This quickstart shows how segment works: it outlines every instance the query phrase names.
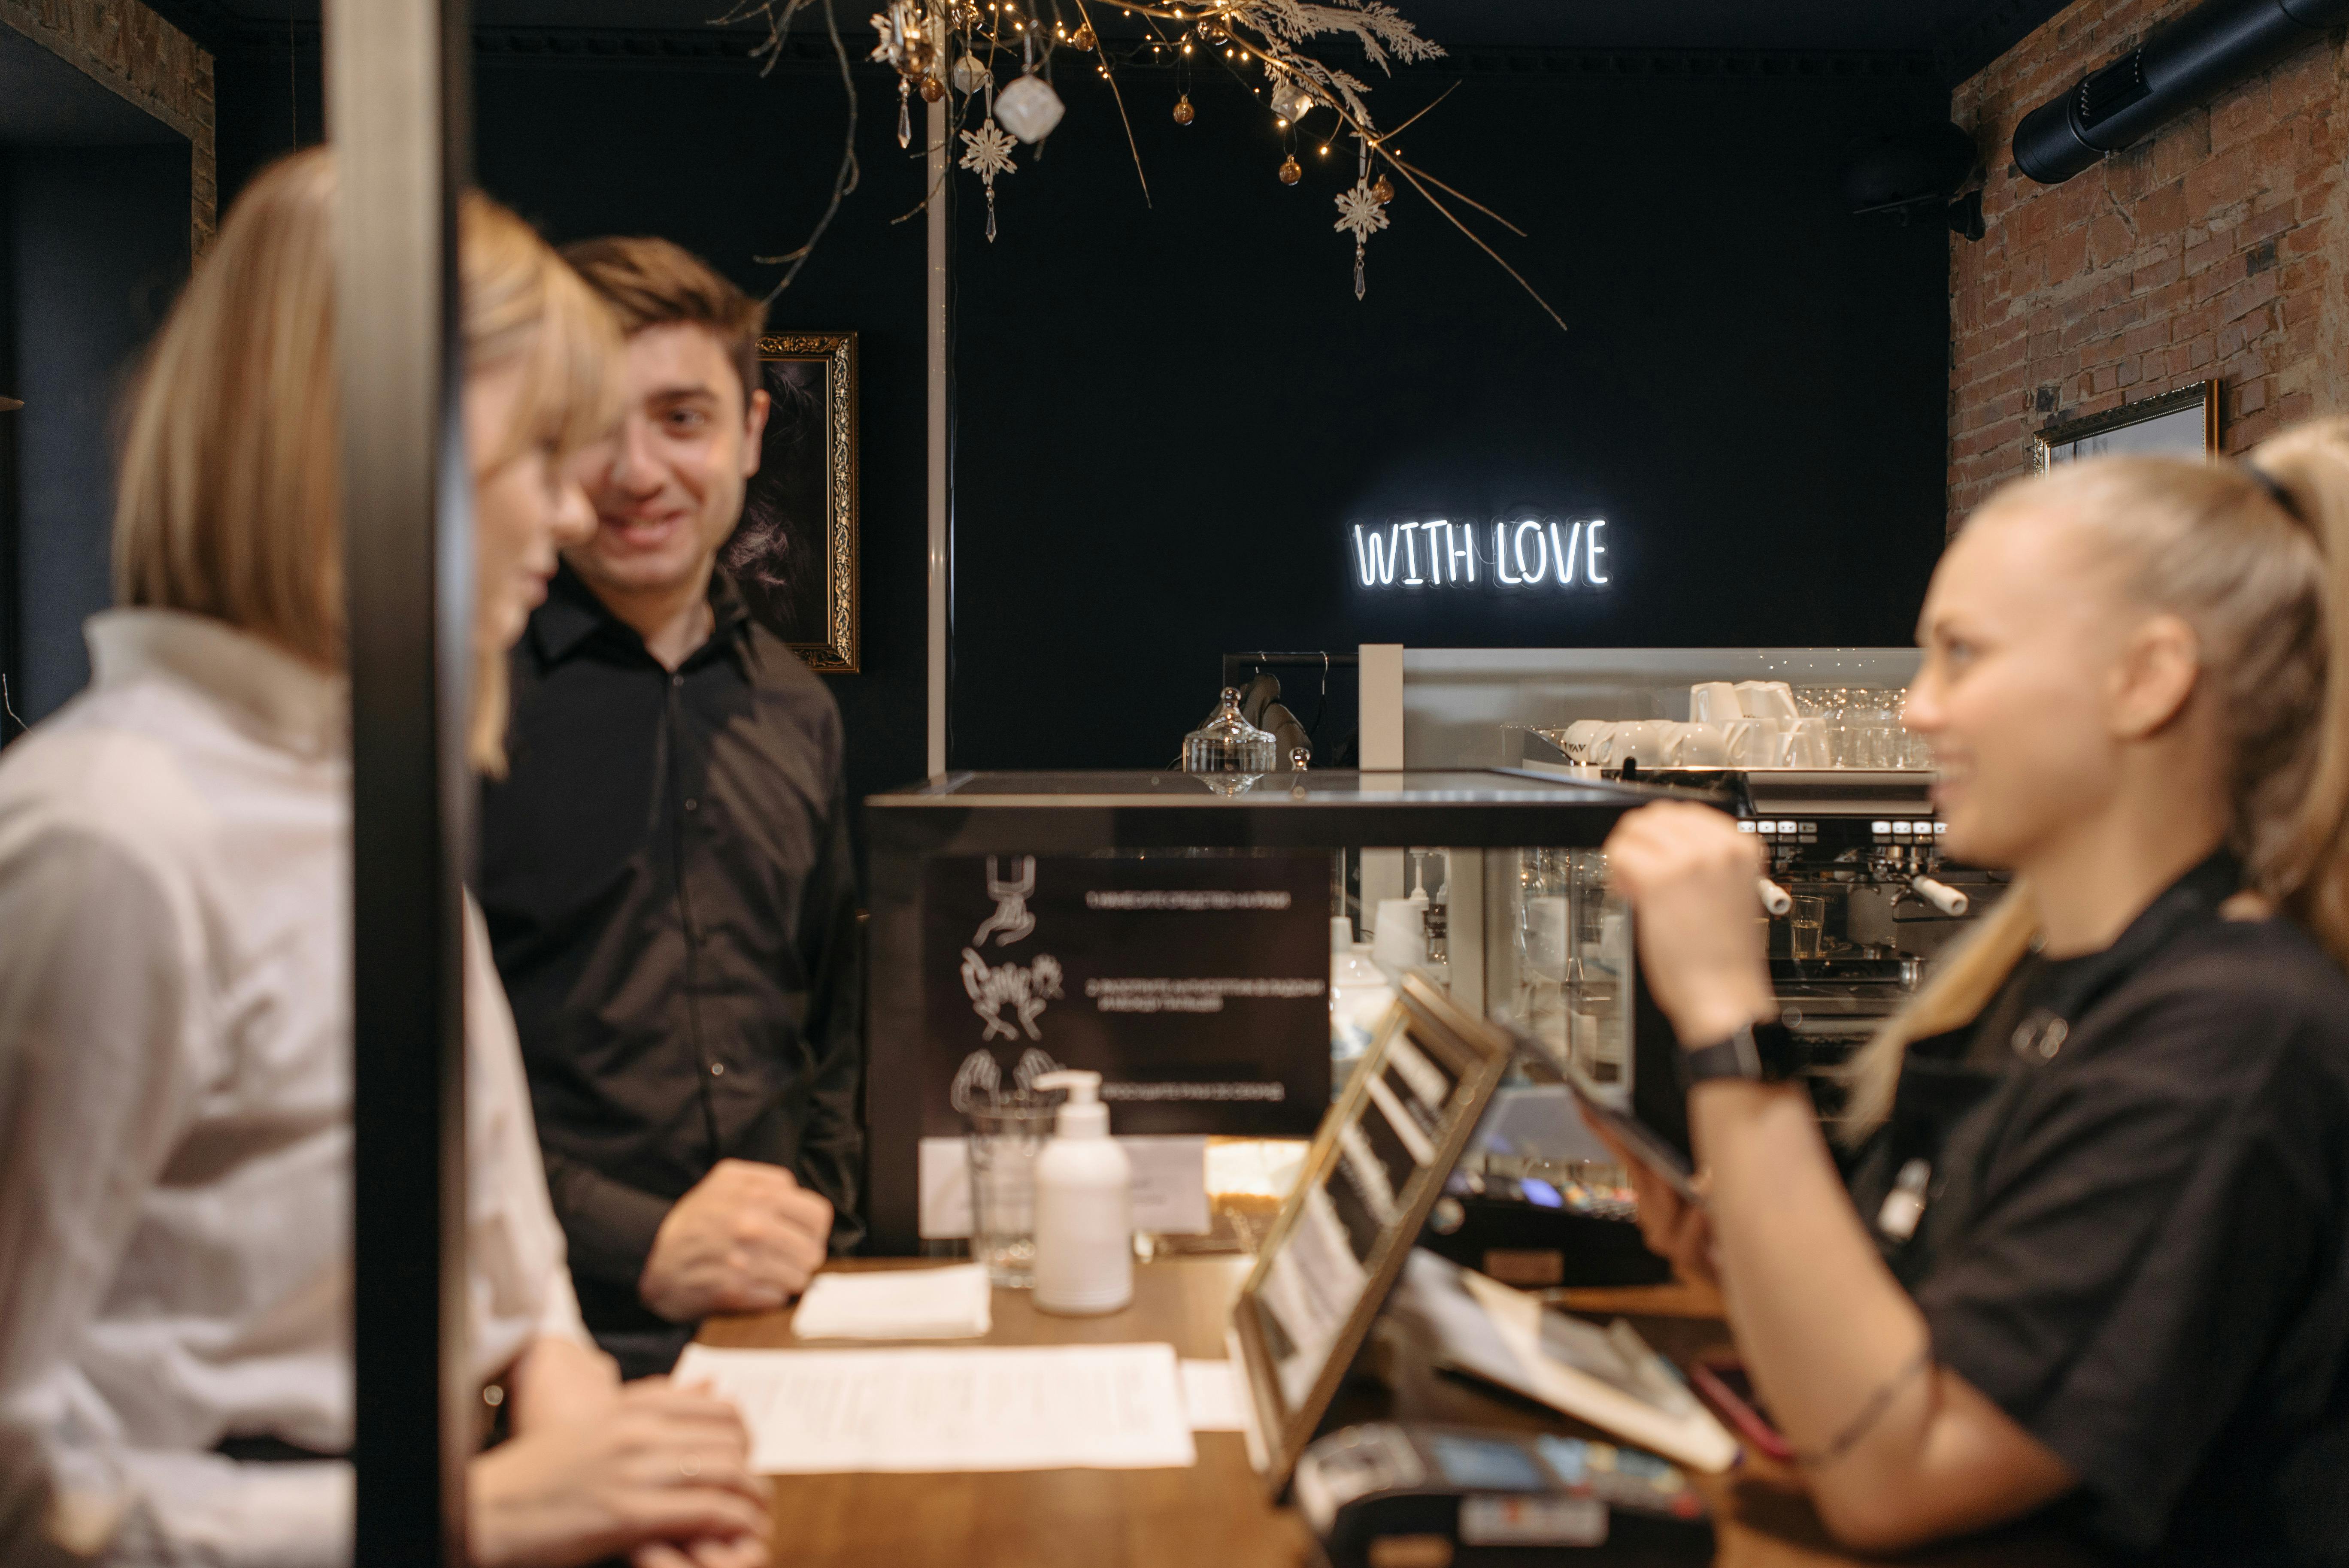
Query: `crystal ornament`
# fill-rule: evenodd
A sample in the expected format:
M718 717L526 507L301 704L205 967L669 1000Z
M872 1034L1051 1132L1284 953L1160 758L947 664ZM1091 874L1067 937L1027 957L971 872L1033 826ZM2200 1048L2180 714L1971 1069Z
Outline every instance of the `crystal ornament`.
M959 167L979 175L985 191L988 211L986 237L990 243L998 237L993 181L997 174L1016 171L1010 152L1016 144L1013 137L1001 130L990 116L976 132L960 132L967 150L959 160Z
M1294 79L1282 79L1273 88L1269 99L1270 107L1278 117L1293 124L1302 119L1315 106L1315 99L1310 92Z
M910 82L901 75L900 81L900 109L897 125L897 139L902 150L909 147L911 137L910 110Z
M1351 232L1356 240L1355 292L1358 301L1366 295L1365 245L1370 234L1389 228L1390 219L1368 178L1359 178L1356 185L1335 198L1339 216L1333 227L1336 231Z
M988 67L973 54L967 50L951 67L952 85L957 91L966 96L976 95L990 82L991 75Z
M1065 105L1051 87L1040 77L1027 73L1000 89L996 96L994 117L1023 143L1034 144L1051 133L1065 113Z

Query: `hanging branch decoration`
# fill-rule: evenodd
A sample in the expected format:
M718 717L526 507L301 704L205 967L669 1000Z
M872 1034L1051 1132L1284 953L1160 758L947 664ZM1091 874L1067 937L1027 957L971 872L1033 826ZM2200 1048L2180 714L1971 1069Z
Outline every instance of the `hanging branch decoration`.
M832 0L821 0L826 30L842 81L848 108L843 152L826 207L802 246L782 254L752 258L761 265L781 265L785 271L762 303L770 305L792 284L835 216L843 199L856 189L860 176L855 150L859 101L847 50L840 33ZM819 0L738 0L734 8L711 25L723 26L760 15L769 23L769 38L751 53L754 59L761 59L761 77L770 74L781 57L785 34L796 15Z
M1513 279L1563 331L1567 323L1454 207L1454 202L1524 238L1523 230L1405 160L1394 139L1420 116L1392 131L1381 131L1366 101L1372 89L1365 80L1312 52L1320 38L1351 39L1369 66L1391 78L1395 62L1418 65L1445 54L1385 0L1119 0L1131 36L1113 41L1097 33L1085 0L1072 0L1076 26L1060 13L1064 0L893 0L871 19L880 40L871 56L900 75L900 144L911 147L910 97L917 89L929 103L950 98L949 126L965 146L957 166L978 176L988 197L988 239L997 236L993 179L1014 170L1016 146L1040 144L1061 120L1066 107L1050 81L1057 50L1085 54L1115 98L1144 195L1149 191L1116 73L1119 67L1144 62L1175 66L1175 122L1191 125L1198 114L1188 91L1190 69L1198 63L1220 67L1268 103L1291 144L1276 175L1284 185L1302 180L1293 139L1309 118L1327 109L1337 124L1318 139L1322 155L1342 136L1358 141L1358 180L1336 197L1336 231L1355 240L1355 296L1367 296L1366 241L1392 226L1392 172ZM794 14L819 0L740 0L724 22L762 17L770 35L759 52L773 59ZM1016 75L998 91L995 77L999 56L1017 55Z

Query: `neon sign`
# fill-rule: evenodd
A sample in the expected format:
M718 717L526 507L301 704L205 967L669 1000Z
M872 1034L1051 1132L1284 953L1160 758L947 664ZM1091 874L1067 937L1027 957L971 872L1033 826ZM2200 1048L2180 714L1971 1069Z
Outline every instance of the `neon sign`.
M1526 518L1480 524L1444 520L1391 522L1383 527L1351 524L1354 573L1361 588L1373 589L1490 585L1495 587L1569 589L1579 586L1604 587L1612 581L1601 560L1609 552L1599 535L1608 525L1604 519L1566 521Z

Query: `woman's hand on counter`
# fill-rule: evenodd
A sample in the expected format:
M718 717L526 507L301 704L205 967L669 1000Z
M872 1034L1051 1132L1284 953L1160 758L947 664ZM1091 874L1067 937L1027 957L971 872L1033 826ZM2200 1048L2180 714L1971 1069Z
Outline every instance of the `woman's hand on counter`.
M1755 838L1737 832L1733 820L1716 810L1691 803L1666 800L1625 814L1604 844L1611 882L1636 913L1640 966L1651 992L1685 1047L1702 1047L1727 1038L1741 1026L1775 1016L1755 881L1760 870Z
M621 1386L592 1419L574 1419L522 1435L471 1461L471 1534L473 1568L571 1568L626 1553L644 1568L757 1568L767 1562L767 1488L750 1470L748 1434L734 1407L703 1390L681 1388L664 1377Z

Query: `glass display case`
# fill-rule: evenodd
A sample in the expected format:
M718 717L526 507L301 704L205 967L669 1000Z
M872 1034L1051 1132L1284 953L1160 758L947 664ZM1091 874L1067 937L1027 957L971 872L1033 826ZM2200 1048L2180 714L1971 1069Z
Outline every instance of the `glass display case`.
M1440 974L1459 1004L1620 1056L1630 1027L1629 926L1606 908L1598 848L1622 812L1673 789L1465 768L1373 772L1309 770L1270 774L1242 789L1179 772L956 774L867 800L871 887L867 1106L870 1249L889 1254L920 1251L929 1211L926 1161L961 1133L969 1104L1053 1066L1102 1069L1114 1128L1122 1136L1307 1136L1319 1120L1344 1066L1345 1009L1403 966Z

